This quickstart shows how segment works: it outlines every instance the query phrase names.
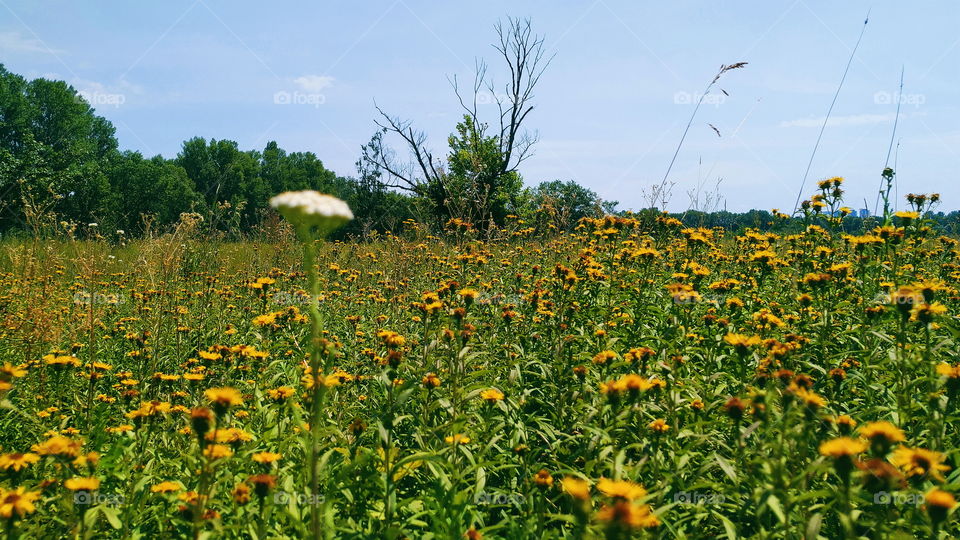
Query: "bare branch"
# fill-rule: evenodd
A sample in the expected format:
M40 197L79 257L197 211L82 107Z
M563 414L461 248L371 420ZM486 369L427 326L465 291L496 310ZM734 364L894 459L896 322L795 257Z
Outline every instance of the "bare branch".
M500 110L500 148L503 159L501 174L516 170L535 138L526 139L527 143L523 151L518 153L517 140L524 140L521 136L523 123L534 108L531 102L534 96L533 92L542 74L553 58L545 58L544 38L533 34L530 19L521 20L509 18L505 27L501 22L496 25L499 41L494 47L506 61L510 74L510 82L504 86L506 94L504 99L496 99Z

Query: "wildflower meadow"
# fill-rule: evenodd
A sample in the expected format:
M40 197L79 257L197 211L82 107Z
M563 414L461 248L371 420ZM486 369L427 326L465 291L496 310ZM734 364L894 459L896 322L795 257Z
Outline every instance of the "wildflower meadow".
M956 346L960 240L935 232L923 215L938 196L910 195L911 208L853 233L842 230L844 212L824 212L840 199L842 178L822 181L819 194L804 203L802 224L785 218L767 231L692 227L657 211L582 220L573 232L542 234L514 218L496 239L479 240L468 222L451 222L442 238L410 220L398 234L375 235L362 242L323 239L353 216L337 199L303 191L273 199L284 220L264 241L228 242L207 238L202 221L187 215L169 235L119 242L97 237L3 243L0 271L0 519L9 538L630 538L949 538L958 535L955 508L960 377Z

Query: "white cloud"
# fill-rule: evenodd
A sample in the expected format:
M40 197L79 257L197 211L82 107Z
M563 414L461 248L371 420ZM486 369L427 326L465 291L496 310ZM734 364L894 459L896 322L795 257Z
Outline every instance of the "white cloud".
M307 92L319 92L333 85L334 78L329 76L311 75L304 75L293 80L301 89Z
M19 32L7 31L5 32L0 32L0 50L9 51L55 54L63 51L54 50L50 48L39 39L23 37Z
M827 126L853 126L870 125L884 123L893 122L896 117L896 113L887 113L885 114L863 114L831 117L827 122ZM783 121L778 125L781 127L821 127L824 122L824 117L815 118L808 118ZM905 117L901 112L901 119Z

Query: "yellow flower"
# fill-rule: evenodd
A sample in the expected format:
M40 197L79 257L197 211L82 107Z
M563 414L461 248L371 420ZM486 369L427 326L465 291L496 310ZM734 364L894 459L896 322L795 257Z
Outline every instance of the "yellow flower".
M867 450L867 444L860 440L847 437L839 437L822 443L819 447L819 451L821 455L835 459L848 458L857 455Z
M839 415L835 420L835 422L843 434L849 434L852 430L857 424L857 423L853 418L848 415Z
M171 404L167 402L157 401L151 401L149 402L142 402L138 410L127 413L127 417L131 419L154 416L163 413L168 413L171 409Z
M796 396L807 406L812 409L818 409L824 407L827 403L825 399L811 390L808 390L802 387L796 387L795 392Z
M252 435L241 429L230 427L232 428L218 429L213 431L205 436L206 440L213 441L220 443L234 443L247 442L252 440Z
M243 401L241 393L236 389L228 387L222 387L220 388L213 388L207 389L204 393L207 399L215 405L225 409L231 406L243 405Z
M905 436L902 430L893 424L887 421L876 421L864 425L858 430L861 436L873 442L875 441L888 446L894 443L905 441Z
M731 333L724 336L724 341L728 344L734 347L739 354L745 354L751 346L759 345L762 341L759 336L748 336L740 334Z
M891 460L893 464L902 470L907 478L916 477L928 477L943 482L942 472L951 468L943 463L945 457L938 452L921 448L912 448L901 446L895 450Z
M656 419L648 424L648 428L655 433L661 434L669 431L670 427L664 419Z
M933 321L935 317L944 315L948 312L946 306L937 302L930 304L926 304L926 303L915 305L911 311L911 319L926 324L928 324Z
M943 508L949 510L956 506L956 499L951 493L935 488L925 495L925 500L928 505Z
M534 483L539 486L544 487L551 487L554 482L552 475L545 469L541 469L533 478Z
M295 390L292 387L282 386L277 388L268 390L267 393L272 400L280 402L285 400L291 397L295 394Z
M36 462L40 459L38 455L33 453L9 453L7 454L0 455L0 469L7 470L13 469L15 471L19 471Z
M654 350L647 347L640 347L638 348L631 348L628 352L624 354L624 359L628 362L632 363L637 362L644 362L649 358L657 354Z
M613 351L609 350L605 350L595 355L592 360L594 364L605 364L610 361L615 359L618 355Z
M252 324L259 327L264 327L274 325L277 317L276 313L271 313L257 316L252 320ZM199 354L203 357L203 351Z
M69 356L65 355L57 356L51 354L43 357L44 363L55 368L62 368L70 366L77 367L81 365L81 363L79 359L73 356Z
M73 460L72 464L76 467L80 468L88 465L92 467L95 467L99 461L100 457L100 454L96 452L88 452L87 454L79 456Z
M220 444L214 444L207 447L203 452L205 456L213 460L232 457L233 453L229 446L227 446Z
M425 388L431 389L439 387L441 384L441 380L435 373L429 373L423 377L421 382Z
M81 443L60 435L54 435L47 440L41 443L32 446L33 451L42 456L59 456L75 458L80 454Z
M899 211L894 214L894 216L903 220L907 222L911 221L911 220L919 218L920 214L914 211Z
M377 334L388 348L399 348L404 346L406 342L404 337L396 332L385 330L380 330Z
M933 522L938 524L946 519L947 515L957 504L956 500L951 493L935 488L926 494L925 499L927 510Z
M920 304L924 301L922 294L918 291L910 287L901 287L889 295L890 303L894 305L897 309L904 317L908 316L915 306Z
M608 522L620 527L637 529L644 528L652 528L660 525L659 519L652 513L649 505L638 505L624 500L620 500L609 506L605 505L596 514L599 520Z
M199 351L198 355L201 359L206 360L214 361L215 360L220 360L223 356L219 353L207 351Z
M269 474L259 474L248 477L248 481L254 485L254 492L261 498L267 495L268 491L276 486L276 477Z
M72 491L96 491L100 485L100 480L94 477L75 477L66 480L63 486Z
M188 504L196 504L201 498L206 499L206 497L201 497L197 492L193 491L189 491L177 495L177 499L182 501Z
M150 489L152 493L171 493L183 489L179 483L171 481L166 481L153 485Z
M471 442L471 440L467 435L457 433L451 436L445 437L445 442L449 444L467 444Z
M248 503L251 498L250 494L251 492L250 487L246 484L241 482L237 484L232 492L232 497L235 503L242 505Z
M590 486L587 481L576 477L566 477L561 480L561 484L563 491L575 499L582 500L587 500L590 496Z
M24 487L20 486L15 490L5 490L0 487L0 517L7 518L12 518L15 512L21 518L36 511L34 503L40 498L40 492L27 492Z
M951 365L947 363L940 363L937 367L937 373L942 376L951 379L960 379L960 364L956 365Z
M281 459L282 455L278 453L268 452L261 452L253 454L252 459L254 462L262 464L271 464Z
M620 480L613 480L605 478L601 478L597 483L597 488L600 492L609 497L625 499L631 501L643 498L647 493L646 489L641 485L630 481Z
M329 374L322 378L321 385L330 388L336 387L341 385L343 379L337 374ZM307 374L306 374L301 377L301 381L305 388L309 390L313 388L314 378Z
M494 403L494 402L503 400L505 396L502 392L494 388L481 391L480 396L481 398L489 403Z
M23 377L28 371L21 366L15 366L7 362L0 368L0 380L8 381L14 378Z

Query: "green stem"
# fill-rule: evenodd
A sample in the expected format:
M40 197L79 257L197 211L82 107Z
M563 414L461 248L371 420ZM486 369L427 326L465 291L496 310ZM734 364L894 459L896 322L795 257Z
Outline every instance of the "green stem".
M316 245L314 240L306 240L304 244L304 264L306 268L310 293L309 311L311 322L311 335L309 344L310 358L310 375L313 381L310 422L310 443L311 521L312 536L316 539L321 538L319 494L319 477L318 462L320 427L320 417L323 401L326 395L326 370L321 371L321 355L319 339L320 333L320 315L318 305L319 287L318 283L319 279L316 263Z

